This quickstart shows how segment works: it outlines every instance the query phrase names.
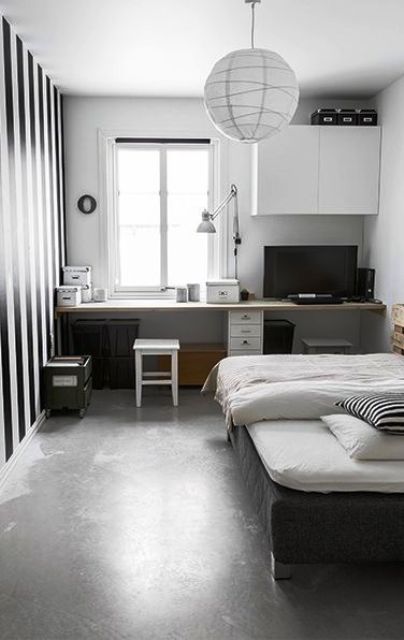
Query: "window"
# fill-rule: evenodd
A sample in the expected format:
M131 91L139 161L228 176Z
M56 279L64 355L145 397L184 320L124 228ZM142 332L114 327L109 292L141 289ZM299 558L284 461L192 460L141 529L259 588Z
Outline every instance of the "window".
M115 293L134 292L165 292L167 288L191 282L204 283L212 271L214 252L214 239L208 235L196 233L203 208L209 208L212 190L213 160L213 148L209 141L198 143L134 142L118 140L114 147L114 219L110 250L113 284Z

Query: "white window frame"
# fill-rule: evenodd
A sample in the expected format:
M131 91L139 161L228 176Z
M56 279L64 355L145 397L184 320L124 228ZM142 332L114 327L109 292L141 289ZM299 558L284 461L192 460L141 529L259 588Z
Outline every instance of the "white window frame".
M177 283L167 283L167 274L163 272L166 260L161 260L162 274L161 282L165 287L127 287L119 286L116 282L116 277L118 265L117 218L118 213L117 200L117 170L116 163L117 155L116 151L117 147L116 138L144 138L146 134L138 135L133 133L109 132L99 130L99 163L100 183L103 187L101 191L100 206L101 215L100 234L100 251L103 268L102 280L107 283L110 298L145 298L172 299L175 295L174 290L167 287L173 287ZM208 208L212 211L218 201L219 169L219 141L215 139L210 139L210 143L196 143L124 142L125 148L131 147L150 149L154 148L160 150L160 194L161 232L167 234L167 225L164 217L167 213L167 193L163 187L166 183L166 164L167 150L178 148L195 149L208 148L210 152L210 168L208 198ZM226 237L227 229L227 216L216 225L217 233L208 237L208 279L217 278L222 271L223 257L223 236ZM187 136L175 135L171 134L149 136L162 139L177 138L186 139ZM199 136L192 136L192 140L206 138L206 134ZM161 245L163 252L167 247L167 243L163 241Z

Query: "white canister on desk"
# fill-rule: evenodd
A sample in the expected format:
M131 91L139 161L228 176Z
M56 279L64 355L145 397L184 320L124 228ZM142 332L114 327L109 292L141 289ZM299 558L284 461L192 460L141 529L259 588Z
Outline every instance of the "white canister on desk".
M186 303L188 300L188 291L186 287L176 287L176 302L179 303Z
M189 283L191 284L187 284L188 297L188 301L191 302L199 302L200 300L200 284L196 283Z
M94 288L93 293L93 298L94 302L106 302L108 297L108 290L104 288Z
M92 298L92 289L91 285L82 285L81 288L81 300L83 303L87 303L91 302Z

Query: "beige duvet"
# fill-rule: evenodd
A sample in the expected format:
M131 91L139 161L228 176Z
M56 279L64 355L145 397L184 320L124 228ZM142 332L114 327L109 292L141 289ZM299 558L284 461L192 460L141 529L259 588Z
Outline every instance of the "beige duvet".
M225 415L227 426L250 424L264 420L291 419L317 419L326 414L339 412L334 403L352 394L379 391L404 392L404 357L396 354L338 355L275 355L230 357L223 360L212 369L206 381L202 393L213 392Z

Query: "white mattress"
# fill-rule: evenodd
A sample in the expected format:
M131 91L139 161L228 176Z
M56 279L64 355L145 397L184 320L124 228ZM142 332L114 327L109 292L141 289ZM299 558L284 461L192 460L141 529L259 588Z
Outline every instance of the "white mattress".
M272 480L286 487L307 492L318 492L325 493L338 491L345 492L360 491L390 493L404 493L404 461L357 460L351 459L335 437L320 420L273 420L254 423L247 427L259 454Z

